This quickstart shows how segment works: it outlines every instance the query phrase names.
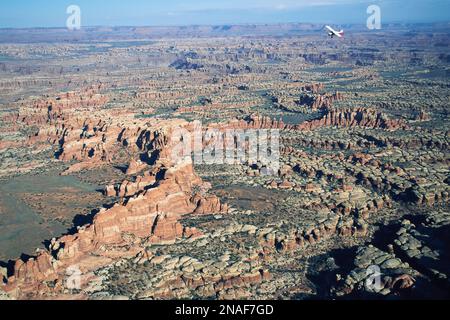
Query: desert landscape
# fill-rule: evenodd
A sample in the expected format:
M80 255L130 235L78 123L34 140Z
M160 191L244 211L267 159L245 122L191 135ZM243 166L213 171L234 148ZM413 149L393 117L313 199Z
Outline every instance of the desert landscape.
M371 33L359 26L347 25L345 40L328 38L319 24L288 24L158 27L88 27L76 32L56 28L28 29L0 29L0 262L0 299L162 300L173 299L270 299L293 300L322 299L448 299L450 291L449 131L450 91L450 24L392 24ZM198 163L190 158L174 159L176 129L193 132L200 122L204 130L275 130L280 133L279 166L273 173L266 163L248 161L240 163ZM381 281L374 289L367 285L373 267L377 267Z

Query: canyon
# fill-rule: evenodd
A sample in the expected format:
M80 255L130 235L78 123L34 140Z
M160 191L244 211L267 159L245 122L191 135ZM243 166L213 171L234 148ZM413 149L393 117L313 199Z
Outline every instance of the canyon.
M448 246L450 173L449 168L449 63L444 59L449 43L448 26L415 26L416 31L405 35L405 26L395 25L371 35L353 26L344 42L323 38L314 25L283 24L262 26L135 28L94 28L80 31L77 45L64 29L0 31L0 261L0 299L147 300L188 299L386 299L449 298L449 250ZM183 140L177 134L180 130L192 133L202 125L201 147L210 147L206 132L233 130L246 133L262 130L279 134L279 163L275 170L261 161L198 163L191 154L180 156L177 147ZM376 266L382 274L379 288L366 287L370 268Z

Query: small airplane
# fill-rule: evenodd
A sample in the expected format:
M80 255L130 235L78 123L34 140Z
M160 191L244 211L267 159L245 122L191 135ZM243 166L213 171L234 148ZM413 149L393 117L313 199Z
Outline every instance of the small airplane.
M339 32L335 30L331 27L327 25L326 28L327 28L329 32L328 34L332 39L335 36L339 38L345 37L344 36L344 32L343 30L339 31Z

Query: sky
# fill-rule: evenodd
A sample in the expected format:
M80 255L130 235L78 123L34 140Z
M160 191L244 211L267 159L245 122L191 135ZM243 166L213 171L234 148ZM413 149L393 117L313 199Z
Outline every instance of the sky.
M382 22L386 23L395 22L450 22L450 0L1 0L0 5L0 28L62 27L66 27L66 21L69 16L66 12L68 5L78 5L81 10L81 26L155 26L178 25L212 25L235 24L290 23L302 23L365 24L368 17L367 7L372 4L380 5Z

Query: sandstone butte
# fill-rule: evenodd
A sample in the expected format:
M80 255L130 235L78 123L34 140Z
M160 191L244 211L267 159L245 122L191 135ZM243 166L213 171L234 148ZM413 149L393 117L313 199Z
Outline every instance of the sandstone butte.
M14 298L26 299L54 297L64 297L64 280L70 267L76 265L82 273L84 286L93 275L93 271L110 264L121 258L131 258L144 251L146 246L153 244L173 243L179 238L189 238L201 236L201 232L194 228L183 227L179 220L182 216L193 214L201 214L224 213L228 211L227 205L222 204L216 196L206 194L211 185L202 181L194 171L192 161L188 158L178 162L172 159L170 135L173 127L189 125L184 121L155 121L144 130L141 122L137 128L124 129L116 124L111 126L100 121L90 127L86 122L77 121L70 126L66 124L55 124L56 128L44 129L30 139L60 141L61 150L58 157L63 160L80 160L78 164L108 161L118 144L125 145L149 155L152 159L152 169L137 179L149 182L135 186L133 192L128 192L129 196L109 209L102 209L93 219L93 223L78 228L76 233L63 236L58 239L53 239L47 249L37 251L36 256L25 261L21 259L15 261L6 283L0 288ZM132 159L129 170L134 171L141 165L138 160ZM69 298L86 298L74 295ZM86 151L86 146L95 151ZM83 127L79 128L75 125L81 123Z

